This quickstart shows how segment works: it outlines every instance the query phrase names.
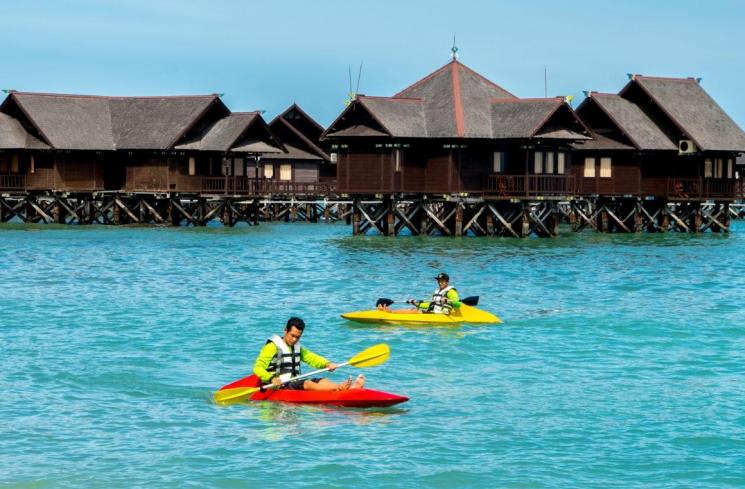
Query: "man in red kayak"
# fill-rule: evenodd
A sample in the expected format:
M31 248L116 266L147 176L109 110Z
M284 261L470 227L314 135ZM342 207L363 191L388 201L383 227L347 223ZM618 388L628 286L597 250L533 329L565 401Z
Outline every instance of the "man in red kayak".
M275 335L270 338L260 352L256 360L253 372L260 378L263 383L269 383L287 389L317 391L336 391L363 388L365 379L364 375L359 375L353 384L351 375L344 383L338 384L324 378L301 379L283 383L287 379L301 375L300 366L301 361L317 369L328 368L330 372L336 369L337 365L301 346L299 342L305 327L304 321L297 317L291 317L287 323L282 337Z
M403 314L433 313L435 314L449 314L453 308L457 309L461 307L461 303L457 291L454 287L449 285L449 275L441 271L435 278L438 284L438 289L433 293L431 301L416 301L412 299L407 300L407 303L414 305L415 309L408 309L392 310L385 304L378 304L376 309L392 313Z

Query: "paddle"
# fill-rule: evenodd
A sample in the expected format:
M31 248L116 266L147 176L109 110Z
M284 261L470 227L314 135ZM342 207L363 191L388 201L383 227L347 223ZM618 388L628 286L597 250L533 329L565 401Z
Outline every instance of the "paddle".
M373 367L384 363L388 358L390 354L390 350L388 345L383 343L371 347L359 353L345 362L337 365L337 368L349 365L359 368ZM263 389L276 388L275 384L267 384L260 387L240 387L229 389L225 389L218 391L214 394L214 399L217 403L222 404L232 403L242 401L246 399L253 394ZM324 368L288 379L283 381L281 385L294 381L312 377L320 373L328 371L330 368Z
M474 306L478 305L479 300L479 296L471 296L458 300L461 302L469 306ZM379 298L376 303L376 306L379 305L389 306L395 303L396 301L386 298ZM406 301L397 301L400 302L408 302Z

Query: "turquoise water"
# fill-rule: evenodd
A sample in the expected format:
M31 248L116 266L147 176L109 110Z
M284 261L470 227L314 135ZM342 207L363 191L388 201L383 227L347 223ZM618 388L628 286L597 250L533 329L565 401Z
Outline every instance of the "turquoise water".
M738 222L730 235L608 235L564 233L557 239L352 238L348 226L318 224L267 224L255 228L155 229L90 227L0 226L0 383L4 393L0 406L0 485L11 487L255 487L281 484L308 487L714 488L745 486L745 223ZM383 340L393 351L387 364L367 370L368 386L412 397L399 408L367 410L252 404L218 407L211 402L211 391L246 374L265 339L280 330L289 315L301 315L307 322L304 345L339 362ZM423 297L434 288L433 275L446 270L463 295L481 295L481 306L503 317L505 325L431 329L351 324L339 318L340 312L371 307L377 297ZM331 375L336 381L358 371L348 370Z

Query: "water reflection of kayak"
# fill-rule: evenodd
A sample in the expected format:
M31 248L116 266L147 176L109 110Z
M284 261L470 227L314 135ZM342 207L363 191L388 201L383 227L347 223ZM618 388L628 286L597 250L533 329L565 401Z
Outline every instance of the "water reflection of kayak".
M312 391L283 389L259 391L249 397L249 401L263 401L308 404L319 404L349 407L384 407L406 402L410 398L376 390L364 388L360 389L351 389L343 391L326 391L322 392ZM225 386L220 391L228 389L257 387L261 385L256 375L250 375Z
M494 324L502 322L500 318L486 311L468 305L462 304L460 308L454 310L449 314L417 313L408 314L400 313L395 313L378 310L372 310L351 312L342 314L341 317L352 321L367 323L400 324L406 325L417 324L460 324L464 323L481 324Z

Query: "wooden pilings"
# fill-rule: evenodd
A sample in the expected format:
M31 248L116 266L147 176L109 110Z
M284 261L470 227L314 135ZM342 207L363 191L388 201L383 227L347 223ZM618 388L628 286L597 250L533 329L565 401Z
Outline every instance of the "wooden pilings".
M562 220L573 232L588 230L607 233L674 232L700 233L705 232L729 232L732 219L738 218L742 205L729 202L671 202L630 198L614 198L575 199L568 201L546 200L517 200L421 196L416 198L401 198L393 196L365 199L360 197L342 200L304 200L240 199L218 196L208 198L189 195L101 193L72 194L30 194L0 196L0 222L75 224L185 226L204 226L213 221L229 227L241 224L256 225L261 221L320 222L330 223L343 221L351 225L353 235L377 234L387 236L410 235L536 237L553 237L559 234Z

